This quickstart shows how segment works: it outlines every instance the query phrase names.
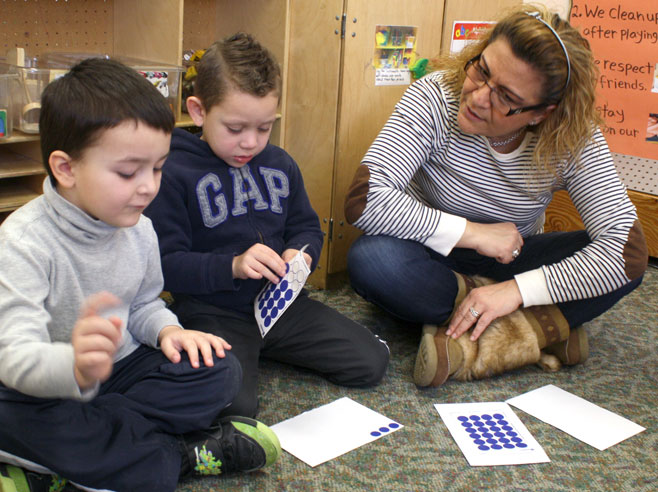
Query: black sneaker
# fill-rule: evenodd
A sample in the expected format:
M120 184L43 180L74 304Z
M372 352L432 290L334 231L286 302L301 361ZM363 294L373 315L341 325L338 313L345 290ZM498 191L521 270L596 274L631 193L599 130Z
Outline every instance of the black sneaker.
M0 464L0 492L61 492L74 490L71 486L67 486L68 481L56 475L41 474L23 469L12 465L4 464Z
M199 431L188 433L183 436L191 469L197 475L216 475L234 472L251 472L273 464L281 453L280 443L275 433L264 424L256 420L244 417L230 416L219 420L216 425L205 431Z

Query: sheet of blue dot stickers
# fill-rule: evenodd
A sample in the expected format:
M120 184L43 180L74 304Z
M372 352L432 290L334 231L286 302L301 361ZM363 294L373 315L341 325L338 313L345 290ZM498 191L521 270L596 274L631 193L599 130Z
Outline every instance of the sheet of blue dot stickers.
M270 427L276 434L283 449L312 467L319 465L364 445L385 437L403 428L403 425L347 397L343 397L334 401L312 409Z
M310 270L303 256L303 253L307 246L304 246L290 262L286 266L286 274L280 279L279 283L275 284L268 282L257 296L254 302L254 312L262 336L263 338L274 325L300 293L310 273Z
M551 462L545 452L516 415L508 404L503 402L479 402L472 403L435 404L436 409L470 465L475 466L512 465Z

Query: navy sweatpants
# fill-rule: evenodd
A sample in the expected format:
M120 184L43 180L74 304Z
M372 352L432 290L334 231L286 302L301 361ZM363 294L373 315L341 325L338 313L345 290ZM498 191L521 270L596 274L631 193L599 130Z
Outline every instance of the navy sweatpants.
M377 384L385 374L389 358L389 348L368 329L320 302L310 298L306 290L302 291L263 339L254 316L216 307L189 297L178 296L171 308L186 328L212 333L223 338L232 345L232 351L239 360L243 370L243 385L238 395L225 413L254 417L258 409L258 372L259 358L262 357L315 371L333 383L346 386L369 386Z
M178 436L187 432L208 428L217 416L236 396L241 380L241 370L238 360L229 352L222 360L214 356L214 367L192 368L184 351L181 362L173 364L158 350L143 346L116 364L110 379L101 385L99 394L90 401L41 399L25 395L0 385L0 450L16 457L32 461L76 483L90 488L120 491L174 491L181 471L182 443Z

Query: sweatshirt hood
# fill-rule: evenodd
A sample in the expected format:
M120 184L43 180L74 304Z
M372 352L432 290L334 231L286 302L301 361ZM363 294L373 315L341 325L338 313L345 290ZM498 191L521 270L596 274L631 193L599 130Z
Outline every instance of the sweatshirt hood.
M203 157L213 156L214 155L208 143L201 139L202 135L202 132L194 134L179 128L175 128L172 134L171 147L171 152L178 151L185 152Z

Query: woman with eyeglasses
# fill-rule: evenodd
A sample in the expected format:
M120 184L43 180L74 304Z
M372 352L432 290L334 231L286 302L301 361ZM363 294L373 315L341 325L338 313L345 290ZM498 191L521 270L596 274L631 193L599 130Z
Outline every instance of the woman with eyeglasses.
M401 320L424 326L414 371L414 382L420 386L438 386L450 377L462 380L483 378L536 362L547 370L557 370L562 365L583 362L588 356L587 336L582 324L603 313L640 284L648 259L646 244L636 211L616 173L612 157L599 127L602 122L594 104L597 73L588 43L568 23L543 8L526 4L507 14L485 36L456 55L438 59L435 71L411 85L371 146L356 173L345 204L346 219L365 232L350 248L348 263L351 284L359 294ZM543 233L544 213L556 190L567 190L586 227L583 231Z

